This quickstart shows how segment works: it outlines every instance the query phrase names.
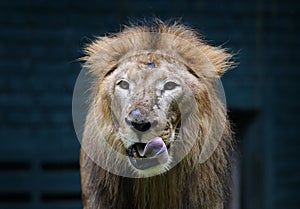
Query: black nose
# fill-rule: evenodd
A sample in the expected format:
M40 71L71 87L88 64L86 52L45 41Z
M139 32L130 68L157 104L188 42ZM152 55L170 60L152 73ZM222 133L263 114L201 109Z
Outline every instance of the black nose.
M151 127L153 127L157 124L156 120L152 125L148 120L146 115L142 113L140 109L136 109L132 111L131 111L129 115L129 120L126 118L125 120L127 124L128 125L137 130L137 131L144 132L148 131Z
M151 127L151 123L149 122L139 123L131 122L131 124L135 129L139 131L144 132L150 129Z

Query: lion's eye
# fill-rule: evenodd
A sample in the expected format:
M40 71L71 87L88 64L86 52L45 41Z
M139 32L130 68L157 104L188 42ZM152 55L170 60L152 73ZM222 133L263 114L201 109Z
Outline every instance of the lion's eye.
M117 84L120 88L125 89L129 89L129 83L127 81L123 80L119 81Z
M164 88L164 90L172 90L174 89L179 85L173 82L169 81L170 82L165 83Z

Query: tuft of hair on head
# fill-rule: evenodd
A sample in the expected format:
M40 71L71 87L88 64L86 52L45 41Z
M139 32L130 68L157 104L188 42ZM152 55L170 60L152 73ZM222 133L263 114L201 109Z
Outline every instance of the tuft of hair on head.
M109 74L126 58L137 55L140 53L154 53L162 54L182 63L195 75L205 77L221 77L226 71L234 66L231 55L228 50L220 46L217 47L209 45L200 34L190 27L182 24L178 21L168 22L164 22L159 19L155 19L151 21L141 21L124 26L121 32L103 37L97 37L96 40L89 44L84 49L85 56L80 59L85 62L82 67L87 68L90 72L98 77L102 78Z

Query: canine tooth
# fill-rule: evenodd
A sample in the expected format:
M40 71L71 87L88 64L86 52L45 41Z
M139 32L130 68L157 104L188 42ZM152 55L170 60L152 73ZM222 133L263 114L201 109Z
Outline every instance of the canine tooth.
M166 131L165 131L160 134L162 135L168 135L170 133Z

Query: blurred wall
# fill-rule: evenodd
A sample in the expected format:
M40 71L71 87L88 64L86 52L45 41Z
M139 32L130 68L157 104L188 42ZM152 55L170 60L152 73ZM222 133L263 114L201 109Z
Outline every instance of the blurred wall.
M78 167L80 145L73 129L71 109L73 87L81 68L76 59L82 56L81 50L83 46L96 36L119 31L121 25L132 19L156 16L165 19L182 17L182 22L196 28L213 45L223 45L236 54L237 68L227 73L222 79L227 96L227 100L241 152L237 156L235 178L234 195L231 208L256 209L299 209L300 201L300 177L299 104L299 49L300 45L299 32L300 2L289 0L284 1L268 0L201 1L159 0L149 1L141 0L91 1L65 0L57 1L35 0L11 1L0 1L0 182L0 208L15 209L59 209L82 208L80 197L80 183Z

